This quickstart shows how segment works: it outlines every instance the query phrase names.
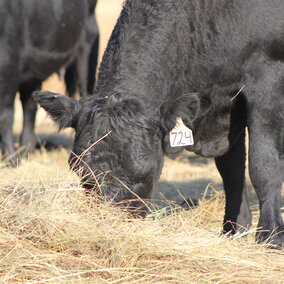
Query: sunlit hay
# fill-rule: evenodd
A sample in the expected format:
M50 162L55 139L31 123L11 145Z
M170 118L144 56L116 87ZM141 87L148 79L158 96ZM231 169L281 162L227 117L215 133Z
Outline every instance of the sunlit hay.
M47 153L43 151L32 156L30 160L23 160L19 167L9 169L0 160L0 283L9 283L150 283L283 283L284 263L284 252L268 249L266 245L256 245L254 239L257 217L257 207L253 213L254 228L248 232L245 238L241 236L227 237L220 235L224 211L224 195L215 191L214 194L201 199L197 208L193 210L176 210L171 201L163 200L168 208L160 208L155 205L151 205L153 215L143 220L133 218L128 214L112 206L108 203L98 202L95 196L86 196L80 189L80 181L76 174L69 170L67 163L69 153L62 150ZM186 163L166 159L163 180L168 181L204 179L219 183L220 177L214 166L196 165L187 160ZM120 0L98 1L97 11L103 38L100 43L105 44L115 22L113 15L115 9L117 16L121 7ZM42 109L38 111L43 120L37 124L37 132L57 131L57 127L49 119L45 119L46 114ZM64 88L55 89L54 80L42 88L55 92L64 93ZM104 30L110 25L109 31Z
M247 232L246 237L236 236L231 238L220 235L224 203L224 195L216 191L200 200L200 205L192 210L173 210L169 213L156 218L137 219L108 203L100 202L93 196L87 196L80 188L80 182L76 174L70 171L67 162L68 153L62 149L61 151L37 153L14 169L2 168L0 174L0 278L2 283L220 283L281 283L283 279L284 264L282 252L268 249L266 245L257 245L254 241L255 229ZM159 208L153 206L151 213L158 214Z

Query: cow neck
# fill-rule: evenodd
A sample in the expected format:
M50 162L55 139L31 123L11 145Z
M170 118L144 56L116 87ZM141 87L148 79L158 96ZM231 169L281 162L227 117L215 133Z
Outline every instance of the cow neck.
M151 105L157 103L157 100L164 101L178 87L183 84L180 79L182 70L185 69L186 61L186 57L180 48L178 37L176 30L176 24L174 20L168 23L168 16L164 15L169 12L161 0L151 4L141 1L138 4L136 0L134 1L127 1L125 6L115 27L110 39L101 64L97 86L97 91L116 90L124 92L148 101ZM177 13L180 11L172 11Z

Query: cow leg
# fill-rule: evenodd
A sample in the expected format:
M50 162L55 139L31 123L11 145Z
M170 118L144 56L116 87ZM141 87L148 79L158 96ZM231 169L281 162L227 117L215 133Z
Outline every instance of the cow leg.
M15 152L13 130L14 108L14 103L17 90L18 86L17 57L13 54L14 58L8 51L7 53L4 48L1 51L1 56L4 58L13 58L14 60L9 60L7 65L3 64L0 67L0 127L1 149L2 155L1 159L9 162L13 166L17 165L18 158Z
M249 81L259 79L252 84L248 86L247 104L248 114L249 148L249 170L251 181L256 191L259 200L260 210L260 215L256 237L259 242L267 241L280 247L284 247L284 224L281 215L281 192L283 179L284 145L284 115L283 82L284 64L280 62L268 60L260 57L256 60L260 60L259 65L253 64L257 70L251 68L247 74ZM256 78L255 74L259 75Z
M85 45L88 50L87 51L87 55L86 53L88 59L87 66L87 93L88 95L93 94L96 80L96 71L98 62L99 46L99 31L97 22L94 14L93 11L87 21L86 28L86 41Z
M80 94L80 98L81 96L83 98L87 96L87 89L88 69L88 58L90 50L88 44L84 43L77 57L76 63L76 67L78 74L78 85Z
M246 109L244 97L241 94L237 99L235 106L232 110L229 137L230 149L226 154L215 159L216 166L222 176L226 199L225 212L223 230L224 233L234 233L243 231L250 227L252 220L252 218L248 202L245 179L245 169L246 155L245 140L246 114Z
M24 151L25 153L29 152L33 152L35 149L36 144L37 140L36 136L34 132L35 120L37 108L37 104L36 103L31 96L33 91L40 89L41 85L41 81L33 81L33 82L26 84L22 84L19 89L21 102L22 102L23 116L23 127L22 132L20 136L20 142L21 146L24 146Z
M275 144L275 142L280 140L282 144L284 142L278 137L273 137L271 133L264 131L259 131L260 129L264 130L268 122L269 121L262 121L263 123L252 121L249 128L250 141L249 156L249 166L250 178L258 196L260 208L260 216L258 226L258 232L256 236L257 240L261 242L268 240L269 242L280 246L284 246L284 226L281 214L281 194L283 171L283 154L281 155ZM282 134L284 131L282 121ZM260 117L256 113L251 114ZM271 113L272 117L275 114Z
M245 152L245 142L244 144L245 131L243 131L233 147L224 155L215 159L216 165L221 175L222 176L226 199L225 208L225 212L223 229L224 233L234 233L243 231L250 227L252 219L251 213L249 207L246 190L245 181L245 161L246 157Z
M96 71L98 62L99 44L99 34L97 34L96 38L92 45L90 53L88 60L88 75L87 88L87 92L88 94L92 94L94 91L94 89L96 81Z
M68 96L73 97L75 96L78 80L78 74L76 59L66 68L64 76L64 80L66 85L66 92Z
M0 93L0 132L1 142L2 160L7 160L11 162L11 165L17 165L17 157L15 154L14 139L12 130L13 128L14 108L15 92L11 92L10 88L1 88Z

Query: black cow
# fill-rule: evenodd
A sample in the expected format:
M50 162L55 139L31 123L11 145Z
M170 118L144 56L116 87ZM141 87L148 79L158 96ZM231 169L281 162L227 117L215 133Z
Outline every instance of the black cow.
M223 178L226 197L224 228L226 232L248 227L252 221L245 191L245 129L247 125L249 134L249 168L251 180L260 201L260 216L257 237L258 242L268 240L274 245L284 246L284 227L280 209L280 196L283 177L284 135L284 6L283 0L229 0L179 0L127 0L111 37L104 55L94 96L90 99L78 101L51 93L36 93L35 98L62 127L74 127L76 134L73 151L69 160L72 168L82 173L82 181L85 187L99 190L106 196L116 201L140 197L148 198L160 174L163 162L163 150L168 150L168 133L175 124L176 117L181 117L186 125L193 130L195 145L186 148L205 156L215 156L217 166ZM224 139L229 131L229 143Z
M36 137L33 131L36 111L36 104L31 97L32 91L40 88L41 82L54 72L58 71L60 67L68 65L77 55L83 43L87 41L86 34L86 25L90 7L94 5L94 0L60 0L56 1L42 0L43 1L29 0L22 1L20 0L3 0L0 4L0 16L1 20L0 29L0 113L0 140L2 140L2 154L12 156L15 151L13 143L12 127L13 123L13 106L16 92L19 91L23 109L24 117L23 130L20 139L21 145L26 145L28 150L33 150L36 142Z

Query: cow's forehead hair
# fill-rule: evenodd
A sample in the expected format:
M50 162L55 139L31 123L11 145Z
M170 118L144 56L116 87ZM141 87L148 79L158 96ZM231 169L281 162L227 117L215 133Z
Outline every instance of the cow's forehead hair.
M80 103L81 107L80 106L79 116L83 116L83 117L96 115L94 114L97 113L97 112L106 110L108 107L108 102L110 98L115 94L113 92L112 94L104 95L96 95L96 94L90 97L86 98L80 99Z
M140 101L138 97L131 96L131 95L118 92L109 92L111 93L94 94L94 95L90 97L85 99L81 99L81 103L87 111L92 111L92 110L96 111L100 109L107 109L112 107L123 102L130 101L134 101L138 104L140 104Z
M79 111L78 124L77 130L81 130L87 125L93 125L100 132L104 130L109 130L121 129L119 130L130 128L138 130L139 129L147 129L147 131L154 131L157 129L158 125L157 121L151 117L140 98L136 96L132 96L128 94L125 94L114 92L107 95L94 96L86 99L81 100L81 111Z

